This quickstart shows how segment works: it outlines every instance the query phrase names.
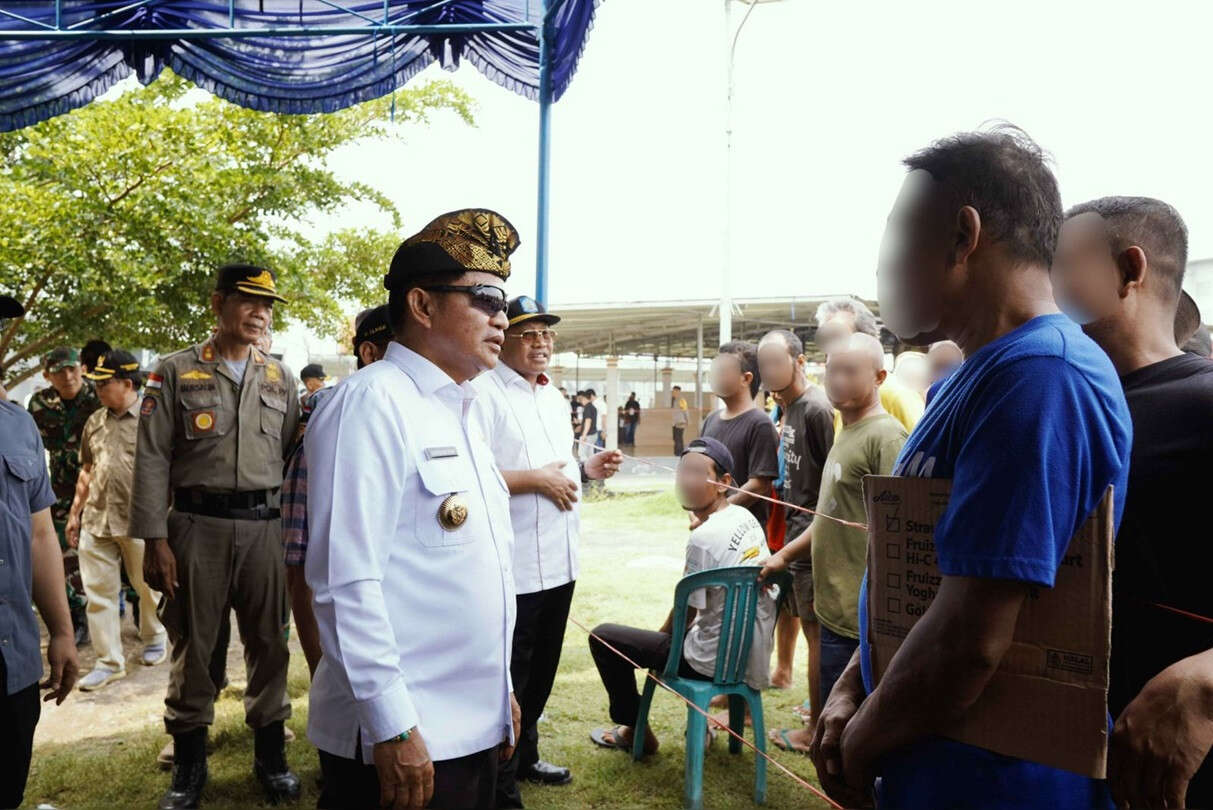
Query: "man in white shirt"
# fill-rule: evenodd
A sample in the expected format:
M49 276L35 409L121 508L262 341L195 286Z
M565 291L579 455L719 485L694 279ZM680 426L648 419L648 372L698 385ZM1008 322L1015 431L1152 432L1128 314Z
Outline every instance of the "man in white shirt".
M675 480L682 508L693 514L696 524L687 542L684 576L710 569L748 565L761 566L768 556L764 529L748 509L728 502L729 491L720 484L732 485L733 456L722 442L703 436L690 442L679 462ZM612 624L598 625L590 639L590 649L609 699L609 716L616 726L592 731L591 740L599 746L632 750L633 728L640 702L633 666L606 646L613 646L643 667L662 670L669 655L674 609L658 632ZM725 599L721 588L699 589L688 597L687 627L678 675L711 681L714 673ZM760 596L745 682L759 691L769 685L769 662L772 653L777 593L765 591ZM657 751L658 741L649 725L643 749L647 755Z
M552 327L561 320L528 295L509 301L507 337L497 367L474 381L483 402L484 431L510 491L510 511L514 534L514 577L517 594L517 618L513 639L511 673L522 714L521 733L514 756L498 772L497 808L523 808L518 779L552 785L568 784L572 778L569 769L549 764L539 758L537 723L551 691L560 659L564 633L578 570L579 500L581 480L608 478L616 472L623 458L619 451L602 451L580 464L570 451L573 436L567 403L545 373L554 350L556 332Z
M335 388L314 413L304 439L309 468L307 517L310 537L304 576L313 593L322 654L311 688L308 734L327 762L322 808L493 808L497 763L511 756L520 718L508 668L515 609L508 491L481 430L471 378L495 366L504 342L506 296L499 283L509 276L509 256L518 245L518 234L500 214L476 208L443 215L398 247L384 284L389 291L388 312L394 337L381 362L366 366Z

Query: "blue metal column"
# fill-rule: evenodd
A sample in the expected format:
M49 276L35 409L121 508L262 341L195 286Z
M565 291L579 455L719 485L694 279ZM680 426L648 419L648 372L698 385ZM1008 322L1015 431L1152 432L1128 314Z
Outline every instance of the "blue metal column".
M542 19L538 35L539 47L539 99L538 172L536 250L536 285L535 298L546 307L548 303L549 206L550 186L550 114L552 99L550 68L551 46L548 34L548 9L550 0L540 0Z

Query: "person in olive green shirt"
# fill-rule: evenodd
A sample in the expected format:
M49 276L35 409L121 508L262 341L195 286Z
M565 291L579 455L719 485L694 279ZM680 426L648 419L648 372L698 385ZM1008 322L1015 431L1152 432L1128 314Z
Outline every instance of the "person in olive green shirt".
M827 396L841 415L842 425L826 458L817 505L819 515L810 526L765 563L762 578L786 568L790 562L812 555L814 610L821 628L821 653L814 665L820 668L820 695L810 696L815 707L821 706L857 648L859 636L858 596L866 565L867 538L864 530L828 519L832 517L863 525L866 519L861 480L868 475L889 475L908 435L905 427L882 407L879 391L888 374L883 367L883 348L877 339L862 332L835 341L827 358L825 384ZM807 752L813 737L813 728L773 731L770 740L780 748Z
M867 334L879 339L880 331L879 325L874 315L863 302L856 298L844 297L826 301L819 306L815 316L818 327L814 340L827 355L831 354L832 344L853 334ZM892 377L888 377L879 387L879 398L882 408L904 426L907 432L911 432L923 415L925 408L925 399L921 394L902 384ZM843 424L841 412L836 410L834 423L835 433L841 431ZM881 364L883 368L883 347Z

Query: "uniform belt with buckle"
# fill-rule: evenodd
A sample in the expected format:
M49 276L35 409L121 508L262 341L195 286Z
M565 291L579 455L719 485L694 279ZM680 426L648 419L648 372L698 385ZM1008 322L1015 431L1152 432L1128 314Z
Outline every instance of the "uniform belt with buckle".
M275 520L281 518L280 508L269 506L273 490L262 490L238 492L215 492L198 489L180 488L175 491L174 509L178 511L223 519L242 520Z

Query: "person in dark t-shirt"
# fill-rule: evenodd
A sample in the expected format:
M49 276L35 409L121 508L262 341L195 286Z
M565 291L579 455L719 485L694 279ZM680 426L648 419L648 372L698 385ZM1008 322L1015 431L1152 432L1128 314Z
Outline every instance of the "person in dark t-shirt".
M789 504L816 511L826 458L834 441L834 409L822 388L809 382L805 374L803 344L798 336L788 330L773 330L764 336L758 346L759 367L766 387L777 394L784 410L779 440L785 467L780 498ZM807 558L791 563L793 599L785 602L794 617L793 634L798 623L809 647L808 682L810 697L803 713L811 728L824 696L820 694L820 627L815 616L812 562ZM809 528L814 515L789 507L786 511L786 542L792 542ZM787 663L790 675L791 655Z
M711 374L713 392L725 402L725 408L708 414L701 427L700 436L717 439L728 448L734 461L733 477L743 491L731 493L730 502L747 507L762 526L766 525L768 514L767 502L753 497L751 493L769 496L772 482L778 473L776 430L766 413L756 406L755 399L761 384L755 345L744 341L734 341L720 346L718 356L712 361Z
M1174 325L1187 256L1187 230L1176 209L1161 201L1143 197L1108 197L1072 207L1062 227L1052 272L1056 301L1109 356L1121 378L1134 432L1123 520L1116 539L1109 709L1116 721L1109 744L1108 783L1118 804L1154 807L1213 807L1213 767L1207 754L1213 739L1213 713L1201 695L1213 694L1213 625L1196 617L1213 617L1213 592L1207 577L1213 566L1213 542L1199 505L1213 492L1213 361L1182 352L1176 344Z

